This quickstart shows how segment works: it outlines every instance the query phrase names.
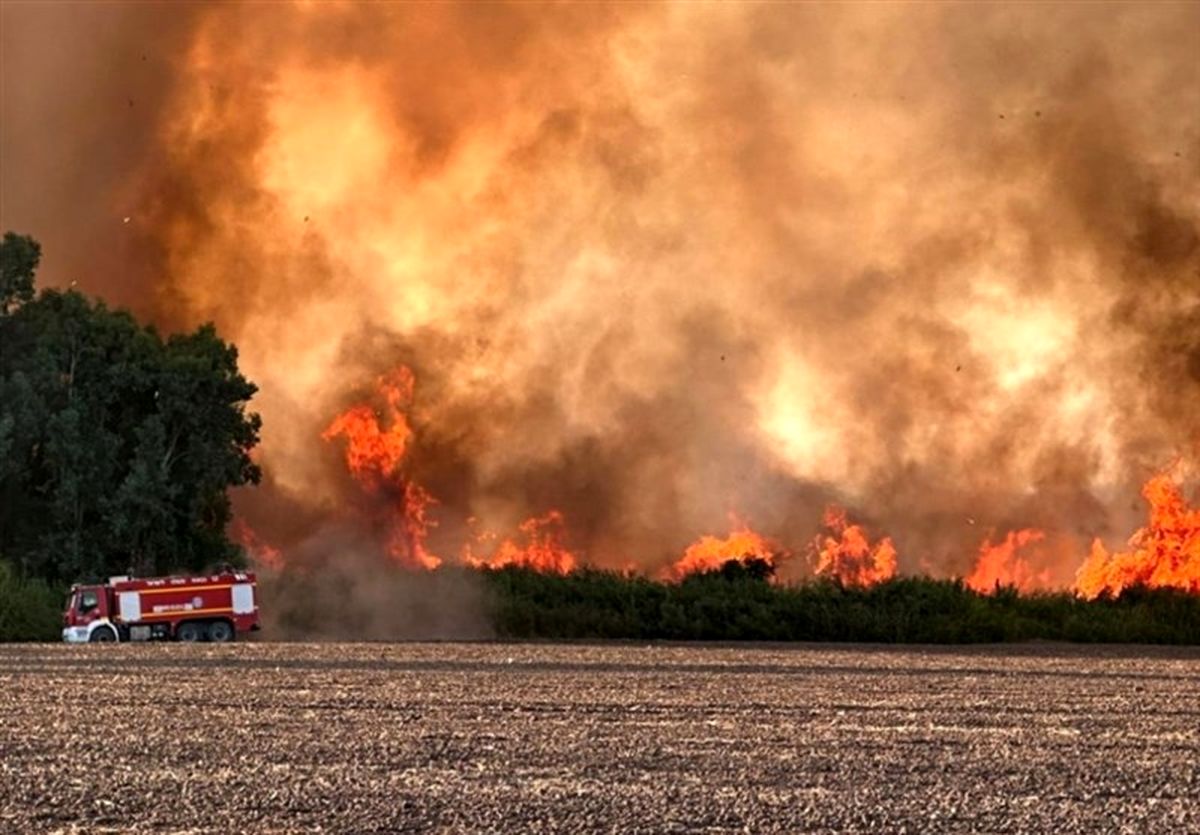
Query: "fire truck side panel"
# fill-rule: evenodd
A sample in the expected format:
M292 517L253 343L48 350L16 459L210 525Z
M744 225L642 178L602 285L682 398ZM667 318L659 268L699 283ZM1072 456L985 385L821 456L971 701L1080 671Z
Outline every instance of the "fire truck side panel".
M92 625L88 620L111 620L122 640L144 640L173 637L181 623L189 622L210 623L223 620L232 626L235 635L259 629L259 622L255 578L253 574L240 572L225 572L206 576L147 578L113 578L106 587L77 587L65 617L64 639L71 641L89 640ZM77 604L83 594L100 597L100 606L90 608Z
M254 596L254 587L249 583L240 583L232 586L231 591L231 603L233 611L235 615L245 615L253 613L256 607Z
M118 592L118 608L120 620L129 623L141 620L140 596L136 591Z
M142 624L169 623L173 631L178 624L190 620L207 621L223 619L232 623L236 632L247 632L257 627L258 619L253 576L245 574L222 574L198 577L177 578L131 579L113 585L121 601L121 621L127 625ZM126 605L131 615L137 613L136 617L125 617Z

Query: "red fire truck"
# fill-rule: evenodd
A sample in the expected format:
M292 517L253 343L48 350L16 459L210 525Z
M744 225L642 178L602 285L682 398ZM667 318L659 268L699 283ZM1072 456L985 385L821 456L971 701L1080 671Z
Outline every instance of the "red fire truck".
M247 572L224 571L207 576L146 578L112 577L106 585L78 585L72 588L64 614L63 640L69 642L99 642L163 640L229 642L237 636L260 628L255 574Z

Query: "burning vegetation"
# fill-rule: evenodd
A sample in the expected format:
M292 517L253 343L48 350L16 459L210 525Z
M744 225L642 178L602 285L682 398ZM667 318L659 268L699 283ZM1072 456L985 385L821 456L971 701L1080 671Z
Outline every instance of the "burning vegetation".
M474 541L466 544L463 550L463 562L473 567L495 569L513 566L531 569L542 572L565 574L574 570L579 564L574 554L565 546L566 530L565 520L561 512L552 509L540 517L529 518L518 526L518 536L513 539L506 539L495 546L496 534L479 534ZM490 552L483 557L475 554Z
M1088 600L1103 595L1117 596L1126 589L1137 586L1152 588L1175 588L1191 593L1200 593L1200 511L1189 506L1185 501L1178 485L1165 474L1153 478L1144 486L1143 495L1151 508L1148 525L1138 530L1129 541L1127 550L1110 554L1098 539L1094 542L1090 556L1080 569L1076 581L1076 591Z
M788 556L760 534L750 529L748 525L734 517L734 528L727 537L721 538L711 535L704 535L687 547L682 556L669 566L665 574L667 579L679 580L691 574L718 570L726 563L731 561L744 564L754 560L760 560L773 569L778 558Z
M998 588L1015 588L1020 591L1026 592L1049 587L1050 583L1048 571L1037 571L1026 552L1029 547L1045 539L1044 532L1032 528L1008 532L1000 542L993 544L986 539L981 546L974 570L963 579L967 586L981 593L989 593Z
M382 415L368 404L356 405L336 417L321 435L324 440L345 439L345 458L347 469L365 493L383 498L375 509L386 531L386 552L400 565L412 568L434 569L443 561L430 553L425 544L432 521L427 512L435 500L421 485L404 475L402 465L413 434L404 411L413 398L414 376L408 368L402 366L377 381L377 393L382 403Z
M829 533L819 537L813 545L819 557L816 569L816 576L834 579L845 586L870 586L893 578L897 571L897 553L889 537L884 537L872 547L862 526L848 523L845 509L835 506L826 509L824 523Z
M402 568L435 569L444 563L425 545L431 528L436 526L437 499L406 473L406 457L417 440L409 415L416 385L415 374L402 365L378 379L372 403L355 404L337 416L321 434L325 441L342 440L345 466L377 514L382 512L385 550ZM1200 593L1200 512L1187 506L1179 486L1165 473L1149 479L1142 492L1150 506L1150 522L1130 539L1128 551L1110 554L1098 539L1077 573L1074 592L1087 600L1106 594L1115 597L1129 587L1167 588ZM523 568L546 573L567 574L586 564L567 544L571 536L563 511L551 509L518 523L514 536L503 538L495 531L479 531L477 520L469 520L469 534L457 551L459 563L477 569ZM850 522L846 508L829 504L823 515L823 532L812 541L805 553L813 577L832 580L843 586L867 588L899 576L897 547L887 535L873 542L863 525ZM1010 588L1022 592L1054 590L1049 569L1038 565L1046 532L1033 528L1010 531L994 544L989 537L982 541L972 570L961 578L965 586L984 595ZM727 563L762 564L771 575L795 559L791 552L731 513L731 531L725 538L707 534L688 545L680 556L657 574L670 582L722 569ZM263 543L241 519L234 534L254 558L275 569L284 562L279 550Z
M4 76L24 80L5 101L4 132L3 225L33 231L48 249L42 279L106 297L166 331L213 321L259 389L261 487L232 496L248 551L283 568L373 563L388 571L516 566L566 579L591 566L676 582L733 561L769 565L779 586L819 577L859 591L920 574L961 580L973 591L1073 589L1087 599L1146 584L1196 592L1194 476L1184 468L1145 484L1152 515L1145 528L1130 501L1163 463L1194 452L1200 400L1200 142L1196 4L1119 5L1099 15L1086 6L723 4L296 4L193 4L168 20L161 4L5 6ZM47 133L46 125L84 124L90 130Z

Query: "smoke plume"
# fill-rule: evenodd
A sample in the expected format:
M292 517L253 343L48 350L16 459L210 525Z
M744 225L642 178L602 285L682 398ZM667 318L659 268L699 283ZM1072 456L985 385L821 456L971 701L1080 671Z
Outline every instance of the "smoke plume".
M729 532L731 513L797 553L818 534L829 502L893 541L901 572L969 575L982 543L1035 527L1037 568L1068 584L1094 536L1118 545L1142 516L1137 490L1151 473L1194 449L1200 396L1200 5L436 4L257 4L4 7L2 224L40 237L47 252L44 281L79 284L172 328L214 319L262 390L264 487L237 500L250 527L281 549L336 561L333 531L369 528L379 497L364 494L323 432L350 405L371 401L374 381L404 365L414 373L405 476L434 496L428 550L453 563L470 529L509 534L526 518L559 509L583 563L659 571L702 535Z

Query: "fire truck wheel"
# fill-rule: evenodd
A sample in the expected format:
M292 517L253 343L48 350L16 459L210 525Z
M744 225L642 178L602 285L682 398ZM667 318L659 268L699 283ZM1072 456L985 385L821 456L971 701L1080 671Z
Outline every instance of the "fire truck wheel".
M231 625L226 621L214 621L209 624L208 635L210 641L220 643L232 641L234 637L234 631Z
M176 634L177 639L182 642L197 642L203 640L204 636L204 630L201 624L193 622L186 622L181 624L177 627Z
M89 638L89 642L116 642L116 635L113 629L108 626L101 626L94 629Z

